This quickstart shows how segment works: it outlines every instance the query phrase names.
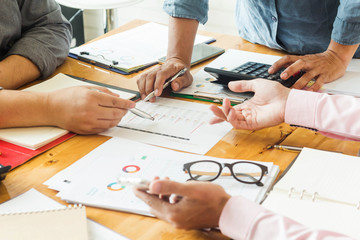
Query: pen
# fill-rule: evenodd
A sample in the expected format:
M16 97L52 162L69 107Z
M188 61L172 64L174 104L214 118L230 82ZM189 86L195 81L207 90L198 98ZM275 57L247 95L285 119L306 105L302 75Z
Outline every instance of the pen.
M165 82L164 86L163 84L163 89L164 89L173 81L180 76L182 76L187 70L187 68L185 68L181 70L172 77L169 81ZM155 91L152 91L151 93L147 95L143 101L148 101L155 96Z
M136 115L140 117L154 121L154 118L149 114L139 109L135 108L131 108L130 110L129 108L129 111ZM100 90L95 88L91 88L91 90L96 91L102 93L106 93Z
M129 108L129 111L136 115L140 117L154 121L154 117L153 117L149 114L139 109L135 108L131 108L130 110Z
M274 145L273 147L277 149L283 150L286 151L301 151L302 149L302 147L298 147L283 145Z

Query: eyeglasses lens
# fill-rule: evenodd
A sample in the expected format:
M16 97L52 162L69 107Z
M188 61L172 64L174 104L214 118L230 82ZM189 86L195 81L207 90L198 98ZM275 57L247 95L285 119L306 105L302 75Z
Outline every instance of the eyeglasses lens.
M216 179L217 176L220 170L220 166L218 164L211 162L197 162L199 163L194 163L190 168L190 175L191 175L193 179L200 181L212 181L212 180Z
M258 165L247 163L238 163L234 165L233 166L233 171L235 175L235 178L244 182L252 183L257 182L258 182L262 175L262 170Z

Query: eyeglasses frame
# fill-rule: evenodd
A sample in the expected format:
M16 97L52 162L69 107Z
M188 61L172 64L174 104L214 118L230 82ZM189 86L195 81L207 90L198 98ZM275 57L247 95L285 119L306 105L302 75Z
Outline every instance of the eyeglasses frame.
M201 162L211 162L217 164L220 168L220 169L217 175L211 180L204 180L210 182L215 180L220 176L222 172L225 167L229 168L231 175L238 181L247 184L255 184L258 186L264 186L264 185L261 181L264 176L264 175L268 174L268 168L267 166L252 162L246 161L238 161L231 163L220 163L213 160L200 160L196 161L190 162L184 164L183 167L183 171L188 173L191 179L196 181L200 181L198 180L192 176L190 169L190 167L194 164ZM238 179L234 173L233 168L234 165L239 163L246 163L256 165L261 168L261 176L257 181L253 182L249 182Z

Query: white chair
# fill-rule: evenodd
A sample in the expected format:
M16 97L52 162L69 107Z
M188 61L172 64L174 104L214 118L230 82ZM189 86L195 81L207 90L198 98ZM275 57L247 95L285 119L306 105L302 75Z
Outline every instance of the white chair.
M104 28L106 33L107 32L115 28L115 9L133 5L141 2L144 0L56 0L58 3L64 6L79 9L79 10L71 19L75 18L77 14L78 14L83 10L88 9L97 10L104 9L105 11L106 17L105 28Z

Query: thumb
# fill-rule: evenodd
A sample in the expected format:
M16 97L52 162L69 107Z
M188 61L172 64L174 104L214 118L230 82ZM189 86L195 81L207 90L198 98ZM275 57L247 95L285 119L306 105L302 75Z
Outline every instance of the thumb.
M169 195L174 194L184 196L188 195L192 187L186 184L168 180L155 180L150 184L149 188L149 192L152 194L156 194Z
M233 81L229 82L228 86L230 90L232 90L234 92L246 92L248 91L255 92L255 85L256 81L252 80L243 80L241 81Z

